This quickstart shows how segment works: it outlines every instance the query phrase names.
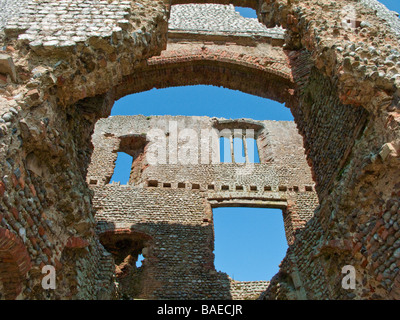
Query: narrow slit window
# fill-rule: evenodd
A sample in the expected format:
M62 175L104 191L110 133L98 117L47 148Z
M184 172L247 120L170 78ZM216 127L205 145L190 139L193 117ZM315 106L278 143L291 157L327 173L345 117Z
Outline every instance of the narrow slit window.
M229 139L225 137L221 137L220 140L220 162L223 163L232 163L231 148L230 141Z
M235 163L244 163L246 162L245 147L244 149L243 139L241 138L236 138L236 137L232 140L234 141L233 145L234 149L234 153Z
M247 150L248 158L250 163L260 163L259 153L258 150L257 143L256 139L250 138L246 138Z
M143 254L139 254L138 258L136 262L136 266L137 268L141 267L143 262L144 258Z

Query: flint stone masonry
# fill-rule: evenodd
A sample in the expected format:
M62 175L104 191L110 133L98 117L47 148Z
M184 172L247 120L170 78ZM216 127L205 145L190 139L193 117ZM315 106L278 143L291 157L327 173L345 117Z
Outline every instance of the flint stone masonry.
M282 209L289 249L277 273L259 299L400 299L399 241L400 185L398 177L400 150L400 76L398 17L376 1L284 0L235 1L219 0L219 4L248 6L256 10L259 22L267 27L269 33L277 27L285 29L283 37L264 36L236 28L242 23L254 31L260 27L233 15L232 8L221 8L226 14L223 24L236 32L215 31L221 24L198 25L202 30L168 29L171 7L170 1L40 1L9 1L1 12L0 54L10 56L15 68L15 77L4 70L0 72L0 287L1 299L119 299L133 296L191 298L202 299L235 296L231 279L222 273L216 273L212 264L212 207L237 205L272 206ZM186 169L191 181L174 181L181 173L173 167L158 180L154 168L145 167L146 129L135 135L112 133L91 139L98 120L109 116L114 101L128 94L159 88L199 84L222 86L282 102L291 110L306 153L297 168L307 162L312 171L300 178L298 185L292 185L292 178L302 170L271 170L296 158L300 149L280 154L271 141L280 141L280 132L260 141L259 150L266 150L263 159L275 159L258 166L257 176L270 177L271 187L259 181L254 185L244 178L239 186L227 167ZM169 263L170 259L185 259L187 251L165 253L159 240L167 234L190 239L195 235L206 241L197 248L201 261L192 255L188 269L174 270ZM112 171L116 148L135 156L130 185L110 186L105 183ZM47 263L56 267L58 290L47 292L41 288L42 269ZM357 271L357 288L350 293L341 287L341 267L352 264ZM156 194L167 214L156 218L156 204L144 207L155 222L139 220L141 202ZM174 207L173 202L185 203L189 198L194 201L189 216ZM133 267L139 249L149 258L142 269ZM123 215L123 197L139 205ZM204 175L225 177L223 186L203 179ZM211 10L203 10L205 22L213 20ZM102 147L106 156L103 160L96 157ZM356 17L348 19L349 8L355 11ZM175 0L172 4L189 4L184 0ZM158 270L162 268L169 273L165 278ZM145 232L135 230L142 222ZM315 184L305 185L310 176ZM180 291L172 279L179 279ZM101 161L112 165L100 168ZM153 261L155 255L166 259ZM147 184L150 172L154 180ZM118 290L116 279L124 289ZM197 0L204 4L212 0ZM191 29L195 20L189 19Z
M115 2L101 1L89 1L77 3L66 0L64 1L41 1L41 6L39 11L37 7L37 2L33 1L29 2L25 10L20 12L18 16L8 19L5 28L6 34L18 34L19 39L28 41L32 47L66 47L73 46L78 42L82 42L91 37L109 37L113 35L116 41L122 40L122 27L128 25L128 21L124 19L129 17L131 8L129 1L119 1Z
M241 282L232 280L231 288L232 298L234 300L248 300L258 298L262 292L264 292L267 288L269 284L269 281L249 281L251 282L245 281Z
M141 269L142 277L140 291L134 298L159 299L255 299L269 286L267 281L246 282L234 281L224 273L215 271L213 259L214 237L212 220L205 209L204 198L198 193L185 190L178 190L152 189L129 187L106 186L104 187L94 187L95 194L94 203L97 213L99 235L108 234L117 235L123 231L141 233L145 234L151 239L147 242ZM124 292L128 289L119 286Z
M98 121L93 138L95 147L87 177L101 184L107 184L112 176L114 163L121 144L129 136L146 136L153 130L160 130L166 135L166 152L176 144L171 157L165 159L168 163L151 166L145 161L140 164L144 169L141 177L131 178L131 183L146 185L145 181L154 180L177 183L182 182L199 183L203 186L212 183L250 186L250 184L258 186L261 191L264 185L272 186L277 191L279 186L285 185L291 187L296 185L304 190L306 185L310 187L314 184L305 157L301 139L293 122L260 121L254 121L250 119L230 120L205 117L133 116L129 117L117 116ZM214 141L208 136L213 130L218 128L220 132L231 127L240 130L244 133L251 128L253 123L257 123L259 130L252 129L258 145L258 150L261 163L244 165L236 164L219 164L219 137ZM197 165L182 163L187 157L179 157L178 150L186 144L184 140L178 142L178 137L184 129L190 129L194 131L196 141L193 141L198 157L191 159ZM208 149L203 142L208 141ZM176 133L172 132L176 124ZM104 172L109 173L105 175L98 175Z
M318 203L310 170L305 158L302 140L292 122L258 121L247 119L231 119L200 117L168 116L116 116L98 121L93 136L94 151L87 178L95 193L94 204L100 237L106 231L110 238L112 233L122 229L145 233L152 239L146 246L145 262L138 273L139 288L133 297L151 299L157 298L218 299L256 299L268 287L268 282L238 282L215 270L213 251L214 238L212 208L223 206L269 207L282 209L286 235L289 243L293 242L295 232L303 227L311 218ZM212 129L252 129L258 144L261 164L233 164L219 163L219 154L216 154L217 163L202 164L201 151L208 156L219 152L219 134L213 142L208 135ZM190 144L201 148L193 164L154 164L147 161L147 154L152 146L150 135L158 129L166 140L165 146L169 162L183 148L188 146L188 142L177 139L187 129L192 130ZM117 152L125 151L126 139L133 147L140 136L147 140L147 144L127 151L134 155L129 182L125 185L108 184L113 173ZM119 288L127 295L132 284L123 286L120 282ZM210 138L206 148L201 149L203 139ZM170 149L176 142L176 149Z
M386 6L376 0L360 0L360 3L369 8L374 9L378 17L384 20L385 24L389 27L396 33L399 38L400 36L400 25L399 14L398 12L389 10ZM367 28L369 25L367 22L365 25Z
M19 14L19 13L24 11L24 9L29 1L30 0L3 0L0 4L0 30L4 28L4 26L8 20Z
M255 18L244 18L236 11L233 5L198 4L187 4L185 5L175 5L171 7L171 14L169 22L169 32L182 31L198 33L205 32L212 34L224 33L231 34L243 34L250 36L272 37L278 39L283 39L284 35L284 30L278 27L272 28L267 28Z

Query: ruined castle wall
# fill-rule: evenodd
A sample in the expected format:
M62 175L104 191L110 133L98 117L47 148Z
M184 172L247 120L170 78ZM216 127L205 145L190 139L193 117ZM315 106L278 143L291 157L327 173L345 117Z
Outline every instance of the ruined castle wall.
M289 244L293 243L296 230L301 229L312 216L318 203L309 168L305 158L302 140L292 122L258 121L248 119L232 120L203 117L171 116L115 116L98 121L93 138L94 150L87 180L92 183L95 196L94 201L99 235L128 230L144 233L152 238L145 250L145 261L141 270L141 285L136 297L142 298L207 299L254 299L267 289L268 282L237 282L216 271L214 265L214 232L212 208L223 206L240 206L282 208L286 235ZM125 185L107 184L113 170L102 168L114 168L115 156L126 137L148 137L156 130L160 130L165 141L166 160L181 162L178 150L188 145L188 140L181 140L177 137L186 129L192 129L189 145L199 148L193 164L154 164L143 161L138 179ZM219 152L219 136L202 150L202 139L209 138L210 129L242 129L247 128L257 128L255 137L258 143L261 163L247 165L227 163L201 164L203 151L208 157ZM145 158L150 146L144 148L138 158ZM101 176L105 171L109 176Z
M123 229L129 229L142 232L152 237L143 262L143 285L140 295L136 298L155 299L231 299L230 288L230 280L226 274L216 272L214 266L214 233L212 223L206 211L204 199L199 192L195 192L180 190L170 190L150 188L141 188L114 186L94 187L95 192L94 205L97 211L98 229L100 234L109 231Z
M0 191L1 197L0 228L2 236L0 242L1 255L8 256L1 264L2 299L58 299L111 299L115 290L113 281L114 265L112 258L99 242L95 232L94 212L91 206L92 194L86 183L86 171L93 149L90 139L95 123L99 117L109 114L113 100L108 96L92 96L103 94L126 73L130 73L131 66L142 58L150 56L161 50L163 45L162 29L167 27L165 11L155 12L136 1L136 10L131 2L83 1L25 1L12 3L8 1L6 10L1 12L1 25L2 31L0 85L1 135L1 174ZM41 283L43 275L41 271L46 264L55 267L57 290L43 290ZM151 39L140 27L156 35ZM136 14L141 13L148 17L137 19ZM129 31L138 28L137 37ZM100 78L103 84L98 87L96 83Z
M142 175L137 183L146 185L148 181L155 180L160 182L160 186L164 183L171 183L172 188L177 188L179 182L188 183L189 189L192 184L200 184L201 190L207 190L209 185L215 185L215 190L220 190L222 185L229 185L232 191L237 186L244 186L246 190L250 190L250 186L256 186L258 191L264 191L265 187L270 187L273 191L278 191L279 187L293 188L295 186L305 192L306 185L312 187L314 183L311 177L310 169L305 159L304 151L301 139L293 122L258 121L248 120L249 129L254 121L261 128L254 131L261 163L247 164L218 163L220 149L218 140L213 142L210 137L208 148L204 147L204 134L209 134L219 121L227 120L204 117L136 116L129 117L117 116L98 121L93 138L95 147L90 168L88 174L88 179L97 179L99 184L104 184L110 176L110 170L114 165L115 155L119 150L119 140L128 135L148 135L150 131L160 129L166 136L166 151L169 155L170 146L173 152L165 163L154 165L144 164ZM178 149L188 144L186 140L177 140L183 129L192 129L197 136L193 146L197 145L198 157L192 159L195 163L181 164L182 160L188 160L179 158ZM238 124L237 129L244 133L246 129ZM219 129L223 130L225 126L221 123ZM176 124L176 133L171 132ZM207 164L202 157L206 154ZM230 126L235 127L235 119ZM100 175L106 171L108 176Z
M186 56L170 55L181 63L186 78L173 79L174 69L161 68L146 74L150 62L144 60L160 53L166 46L167 24L169 5L161 2L55 1L32 1L20 6L21 11L10 15L2 41L0 81L1 143L1 253L11 256L10 262L1 266L2 290L8 298L93 298L100 296L99 284L112 286L112 273L105 268L94 276L89 268L110 259L94 237L94 223L90 192L85 181L92 148L90 137L97 119L108 115L114 99L128 93L129 80L142 83L134 77L166 75L159 82L153 80L137 86L139 92L153 87L196 83L220 85L288 102L304 140L309 162L313 167L321 202L316 214L298 235L278 275L272 281L264 298L295 298L365 299L399 298L400 282L398 263L399 185L398 181L399 133L398 20L375 1L289 1L284 0L248 2L249 6L257 9L259 20L271 28L281 24L286 31L284 36L286 63L279 68L269 68L274 64L250 55L244 56L202 43L185 65ZM59 290L48 295L40 287L41 267L49 261L58 265ZM357 269L357 290L345 293L340 287L340 267L350 264ZM349 12L345 5L350 5L357 10L353 29L345 29L338 19ZM303 56L306 65L299 68L291 56ZM3 280L7 273L12 273L16 286ZM322 102L318 92L327 92ZM289 66L289 73L275 71L285 69ZM124 90L109 90L120 85ZM226 51L230 59L222 61ZM272 69L277 77L271 78Z
M300 132L304 136L306 153L312 166L321 205L316 211L315 215L297 235L294 244L290 249L278 275L272 280L267 292L267 298L292 299L321 299L325 297L336 299L372 298L377 299L398 297L398 274L395 239L398 235L397 219L398 179L393 177L398 162L398 131L397 68L398 42L396 32L397 21L389 28L384 27L394 18L388 10L378 10L377 17L370 8L383 7L371 1L352 2L337 2L326 12L328 3L319 3L318 8L312 8L305 2L287 6L281 0L271 4L264 3L261 12L263 21L270 26L279 23L287 27L286 45L301 51L292 55L293 77L298 85L299 100L290 105ZM356 291L344 290L341 285L341 268L346 265L354 265L357 275ZM337 18L343 19L351 9L355 10L354 27L346 30ZM338 21L335 25L326 21ZM311 59L307 64L307 54Z

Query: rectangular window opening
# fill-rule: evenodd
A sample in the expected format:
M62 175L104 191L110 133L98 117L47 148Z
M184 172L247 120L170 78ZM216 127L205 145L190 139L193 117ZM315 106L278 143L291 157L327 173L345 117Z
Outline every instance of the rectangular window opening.
M114 182L120 182L121 185L125 185L128 184L130 177L131 170L133 161L133 157L123 152L118 152L113 175L110 181L110 184Z
M233 140L234 155L235 163L245 163L246 161L245 149L244 147L243 140L240 136L240 138L235 137Z
M215 266L217 271L226 272L232 279L240 281L251 281L270 280L279 270L279 265L286 254L288 248L285 231L282 210L278 209L239 207L221 207L213 209L213 216L215 240Z
M229 138L225 137L220 137L219 142L220 140L220 163L232 163L231 147L230 140Z
M260 161L257 143L256 139L252 138L246 138L247 151L249 162L250 163L260 163Z

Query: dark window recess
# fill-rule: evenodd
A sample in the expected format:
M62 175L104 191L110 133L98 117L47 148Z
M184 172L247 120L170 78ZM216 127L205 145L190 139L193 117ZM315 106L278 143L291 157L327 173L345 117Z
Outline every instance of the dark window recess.
M156 180L151 180L149 181L148 182L148 187L157 187L158 185L158 181Z

